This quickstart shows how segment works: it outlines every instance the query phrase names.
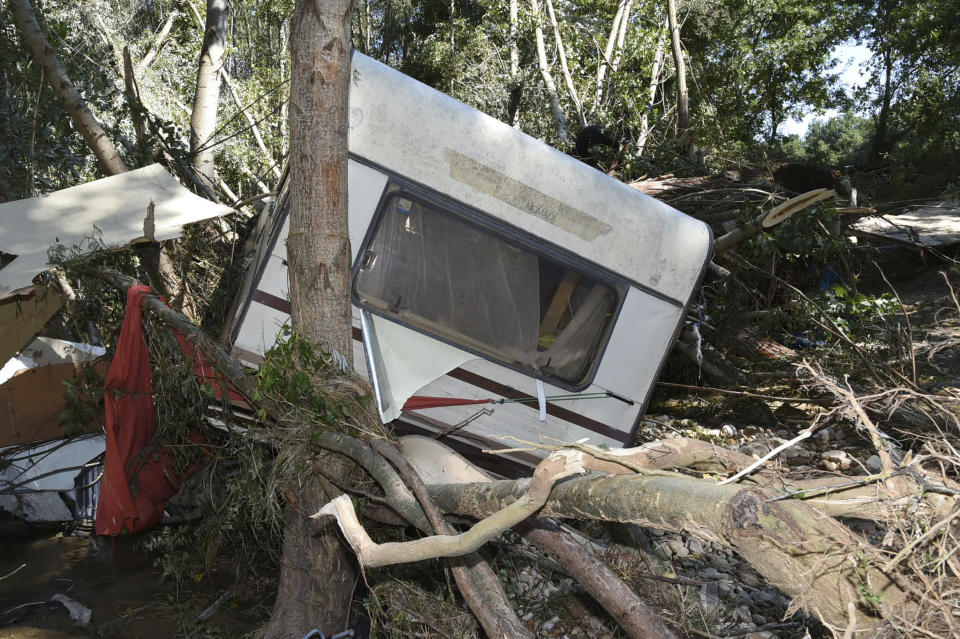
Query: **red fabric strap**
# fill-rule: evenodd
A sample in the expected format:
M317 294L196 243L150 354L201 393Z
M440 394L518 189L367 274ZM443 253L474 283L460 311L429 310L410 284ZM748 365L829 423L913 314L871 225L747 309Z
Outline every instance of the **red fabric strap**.
M407 411L418 410L431 408L466 405L483 404L489 403L493 401L492 399L470 399L447 397L411 396L405 403L402 410Z

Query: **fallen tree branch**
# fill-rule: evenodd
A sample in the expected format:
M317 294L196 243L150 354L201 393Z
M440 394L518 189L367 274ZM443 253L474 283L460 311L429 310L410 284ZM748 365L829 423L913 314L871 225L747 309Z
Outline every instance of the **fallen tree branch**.
M500 510L482 519L467 531L458 535L442 534L406 542L392 542L377 544L368 536L358 520L350 496L342 495L323 506L312 518L330 516L335 517L342 532L364 567L377 567L443 557L456 557L476 551L486 542L498 536L532 515L545 503L554 484L561 478L583 473L582 456L568 451L552 453L537 466L532 479L523 494Z
M880 612L884 614L912 605L905 590L878 567L886 563L875 549L810 503L797 500L779 501L773 491L737 485L718 486L714 482L680 476L670 477L622 474L615 476L578 478L556 485L539 512L544 516L626 522L668 530L684 531L735 549L746 561L805 608L837 628L850 628L844 601L859 602L854 619L859 632L878 627L881 622L872 601L881 601ZM423 489L445 511L482 519L511 505L530 491L530 480L462 484L442 484ZM387 502L414 522L423 512L384 457L373 449L386 443L376 441L371 444L344 435L324 433L317 443L323 448L356 458L383 486ZM681 443L660 442L630 451L629 458L635 463L645 460L652 467L666 468L699 465L727 468L740 464L747 456L690 439ZM243 374L242 366L183 317L152 296L145 296L143 303L172 327L183 331L242 392L255 396L255 383ZM779 481L783 488L792 486L770 471L762 470L752 480ZM136 281L116 273L103 274L123 289ZM630 470L608 460L592 460L589 465L618 467L623 474ZM265 410L269 415L283 416L267 402ZM856 490L878 490L863 485Z
M803 501L776 502L768 491L734 485L723 486L688 478L672 478L638 475L577 478L557 485L541 511L541 516L616 521L688 533L734 549L766 578L796 600L799 605L820 615L827 623L844 628L848 622L845 601L858 601L857 626L860 630L878 627L882 622L864 595L881 598L884 609L895 609L907 602L907 593L878 567L885 561L875 549L839 523ZM444 511L475 517L487 517L523 494L528 482L522 480L471 484L430 485L430 493Z
M549 520L537 519L523 522L517 527L517 532L559 562L616 621L628 636L634 639L672 639L676 636L665 626L655 611L644 603L610 568L569 534Z

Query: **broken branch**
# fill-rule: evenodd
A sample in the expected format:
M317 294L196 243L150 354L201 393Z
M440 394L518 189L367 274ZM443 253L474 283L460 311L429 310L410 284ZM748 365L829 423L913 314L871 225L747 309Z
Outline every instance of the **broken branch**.
M352 502L348 496L342 495L327 504L312 517L334 516L344 535L364 567L375 567L412 562L441 557L455 557L476 551L486 542L498 536L532 515L545 503L554 484L562 478L583 472L582 456L568 451L554 452L538 465L532 480L524 493L503 508L478 522L467 531L458 535L442 534L407 542L392 542L381 544L373 542L358 521Z

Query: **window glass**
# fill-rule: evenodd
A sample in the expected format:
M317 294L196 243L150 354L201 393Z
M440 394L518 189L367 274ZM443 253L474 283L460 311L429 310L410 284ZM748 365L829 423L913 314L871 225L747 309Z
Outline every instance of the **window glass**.
M617 296L613 288L566 264L510 242L435 205L427 204L399 192L387 196L354 280L354 295L362 306L494 360L573 386L585 383L616 309Z

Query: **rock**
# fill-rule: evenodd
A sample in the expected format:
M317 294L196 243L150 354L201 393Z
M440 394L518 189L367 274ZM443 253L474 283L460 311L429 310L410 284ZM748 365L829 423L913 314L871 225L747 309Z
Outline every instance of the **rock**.
M827 445L831 441L836 439L836 433L833 429L828 427L823 429L819 431L815 434L816 439L823 445Z
M708 580L712 580L721 578L723 576L717 569L712 567L708 567L696 573L699 579Z
M723 424L720 429L721 434L726 437L735 437L737 434L737 429L731 424Z
M694 538L690 538L687 542L687 547L691 553L698 555L703 555L704 549L700 541Z
M545 631L551 631L561 619L557 616L554 616L542 625L542 629Z
M668 542L661 542L655 546L654 553L660 558L664 560L670 560L672 556L672 552Z
M740 452L749 455L761 457L770 452L771 447L764 443L760 442L751 442L740 447Z
M882 472L882 464L880 459L878 455L873 455L864 462L866 467L869 472L874 474Z
M674 557L681 558L687 557L690 553L681 540L677 539L671 539L666 543Z
M752 615L748 607L744 605L737 608L731 614L732 619L735 621L750 623L752 623Z
M762 580L758 575L751 571L752 572L744 572L739 575L739 580L746 585L753 588L761 588L764 584Z
M838 469L845 471L850 469L852 465L852 460L845 451L839 450L830 450L821 454L821 458L820 467L829 470L834 470ZM831 464L834 468L828 468Z

